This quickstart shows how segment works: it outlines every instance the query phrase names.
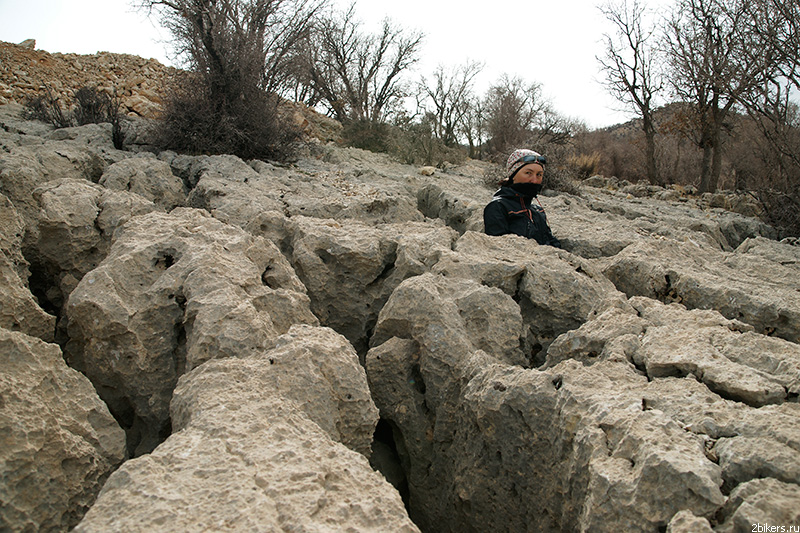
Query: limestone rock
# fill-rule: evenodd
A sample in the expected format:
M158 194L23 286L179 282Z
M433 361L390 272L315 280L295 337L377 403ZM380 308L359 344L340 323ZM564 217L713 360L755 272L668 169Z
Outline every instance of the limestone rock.
M162 209L168 211L184 203L186 195L182 180L171 173L170 166L165 162L150 158L131 158L110 165L105 171L100 179L99 184L109 189L128 191L139 195L154 203Z
M679 302L690 308L714 309L728 318L741 320L754 326L758 332L772 334L794 342L800 341L800 294L796 289L796 268L771 261L758 254L720 252L689 243L681 243L668 239L637 242L603 263L603 271L619 289L629 296L645 296L667 302Z
M99 179L106 165L102 158L93 150L64 141L27 146L14 147L10 154L6 154L0 162L0 189L10 199L24 219L29 232L35 230L39 207L32 193L38 187L52 180L67 178L95 181Z
M451 229L437 225L414 223L383 225L374 228L354 222L343 225L333 220L324 220L294 216L291 220L291 261L308 290L314 313L325 324L346 336L361 354L365 353L369 335L374 328L379 312L392 292L404 279L427 272L443 253L450 249L456 235Z
M667 533L714 533L707 519L695 516L691 511L684 510L677 513L670 522L667 528Z
M548 354L549 364L574 358L585 365L594 365L601 361L613 361L634 365L651 380L641 394L642 410L663 412L688 431L701 436L706 440L706 454L721 466L723 479L728 490L754 479L768 477L797 484L800 453L800 431L792 421L800 412L800 406L793 400L800 373L800 353L796 344L757 334L745 325L729 320L712 311L688 310L677 304L666 305L644 298L631 298L632 310L613 309L588 322L580 328L563 335L552 345Z
M479 286L472 281L426 274L405 281L397 288L382 311L366 362L371 388L382 417L390 422L409 488L411 517L423 528L451 531L463 529L535 530L650 531L665 526L676 512L687 508L699 516L710 517L723 505L721 469L706 457L704 439L683 429L674 419L662 413L642 409L642 396L649 383L627 360L604 361L590 367L569 360L543 372L522 367L525 358L513 359L523 318L515 302L500 290Z
M432 271L446 275L478 280L487 285L500 288L519 302L527 330L524 336L532 365L537 366L543 362L546 349L558 335L578 327L593 316L609 307L624 305L625 298L596 267L587 261L568 252L548 246L540 246L534 241L513 235L494 237L468 231L457 241L453 252L445 254Z
M153 203L137 195L127 192L109 190L85 180L69 179L59 179L48 182L32 192L40 207L38 222L38 239L36 243L36 261L51 285L46 290L49 302L60 309L67 297L86 273L96 268L108 252L114 230L132 217L154 211Z
M2 503L0 507L0 522L2 529L12 531L67 531L77 523L92 503L108 475L122 462L125 456L124 433L113 419L88 380L82 375L66 366L58 347L20 333L0 328L0 364L4 370L0 374L0 468L2 483Z
M295 323L317 324L302 285L275 245L215 220L202 211L179 208L168 214L153 213L133 218L117 231L115 242L100 266L85 276L70 296L66 311L69 322L68 362L88 375L114 414L128 431L131 452L150 450L169 433L169 401L178 376L208 360L220 357L241 357L262 351Z
M19 331L49 342L53 342L55 330L55 317L44 311L31 293L27 284L29 275L28 264L21 252L24 229L24 223L11 202L4 196L0 194L0 281L0 327L12 331Z
M108 480L98 501L75 531L207 530L256 531L296 530L311 531L419 531L408 518L398 493L377 473L372 470L364 456L350 450L330 437L337 435L359 448L364 447L366 433L356 428L374 424L376 412L367 392L363 371L351 346L329 329L297 327L279 340L274 350L244 359L220 359L208 362L181 378L172 405L176 432L152 453L128 462Z
M321 428L333 439L368 457L378 412L370 396L364 369L359 365L357 354L345 338L328 328L295 325L285 334L278 337L272 349L246 358L228 358L211 360L199 367L179 383L171 409L173 428L177 430L191 425L206 412L242 404L258 412L258 403L274 396L282 397L301 411Z
M794 484L787 484L770 478L754 480L741 485L732 492L727 503L721 513L721 524L716 530L724 533L733 532L737 533L757 530L754 526L759 525L764 526L785 527L794 526L800 522L800 488Z

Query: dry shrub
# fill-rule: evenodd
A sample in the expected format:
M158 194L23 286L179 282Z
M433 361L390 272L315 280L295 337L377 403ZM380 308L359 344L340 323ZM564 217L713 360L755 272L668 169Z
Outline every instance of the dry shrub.
M122 149L125 135L122 126L122 118L120 113L121 101L115 94L111 96L95 87L83 86L75 92L74 102L66 101L64 106L54 91L45 86L45 95L29 98L25 103L24 117L51 123L57 128L61 128L98 123L112 123L112 140L115 148Z
M181 85L172 89L165 102L165 109L157 137L160 148L191 154L233 154L243 159L286 160L292 156L300 131L290 120L284 120L278 110L279 98L256 89L243 90L241 97L225 101L213 96L200 78L193 80L187 80Z
M601 161L601 155L596 151L589 153L582 153L570 156L567 162L569 166L575 170L579 179L585 179L597 174L599 170Z

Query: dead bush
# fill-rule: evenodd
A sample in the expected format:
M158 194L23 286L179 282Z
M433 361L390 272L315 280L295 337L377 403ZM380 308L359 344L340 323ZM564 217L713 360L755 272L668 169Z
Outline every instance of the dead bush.
M166 98L164 114L157 133L157 142L160 148L190 154L233 154L243 159L286 160L292 156L300 131L291 121L282 119L278 110L278 97L264 92L254 87L250 90L243 89L242 97L221 102L203 83L202 79L195 78L173 89Z
M45 87L45 95L30 98L25 102L24 116L29 119L35 119L50 123L57 128L64 128L79 125L102 123L112 123L112 141L116 149L122 149L125 135L123 129L122 118L120 113L121 103L115 92L113 97L95 87L83 86L75 92L74 101L66 101L63 105L58 95L51 88Z

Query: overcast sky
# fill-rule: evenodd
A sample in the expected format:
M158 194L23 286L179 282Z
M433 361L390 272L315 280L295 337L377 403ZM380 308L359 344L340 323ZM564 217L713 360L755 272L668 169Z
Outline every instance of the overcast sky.
M359 0L355 9L366 31L377 32L380 21L387 17L401 27L420 31L425 34L420 61L415 68L413 79L430 75L439 63L448 68L474 61L484 63L484 70L476 81L476 90L481 94L503 74L541 84L544 94L561 114L583 120L591 129L627 121L633 114L619 111L620 105L608 95L602 85L596 56L602 54L602 35L611 29L596 6L601 0L486 0L468 8L463 0L407 0L385 2L374 0ZM37 48L49 52L92 54L101 51L133 54L171 64L168 43L169 35L153 21L133 10L128 0L0 0L0 40L15 43L35 38ZM651 6L669 6L674 0L648 0ZM350 0L333 0L345 8Z

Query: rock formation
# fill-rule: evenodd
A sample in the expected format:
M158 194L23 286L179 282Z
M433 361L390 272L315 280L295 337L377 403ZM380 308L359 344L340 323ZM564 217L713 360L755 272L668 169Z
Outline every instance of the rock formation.
M582 184L580 196L546 191L541 200L563 251L514 236L490 237L482 233L481 211L493 192L482 183L490 165L475 161L442 169L410 167L382 155L320 142L305 144L292 164L141 151L148 144L146 128L137 129L137 149L116 150L106 124L62 129L21 119L19 104L0 105L0 342L4 364L0 385L0 529L16 531L276 530L433 531L750 531L751 524L800 525L800 299L797 282L800 247L775 240L772 229L750 215L753 206L727 195L697 197L677 188L656 188L595 177Z

